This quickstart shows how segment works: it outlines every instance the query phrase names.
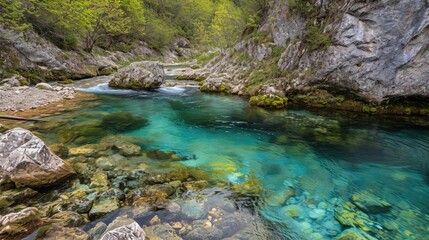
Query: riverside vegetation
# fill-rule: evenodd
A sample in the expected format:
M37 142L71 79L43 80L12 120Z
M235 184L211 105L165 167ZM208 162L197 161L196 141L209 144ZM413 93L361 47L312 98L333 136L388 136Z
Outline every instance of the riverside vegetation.
M429 209L426 201L429 193L429 137L428 46L425 37L428 33L427 5L424 0L395 1L235 0L72 0L5 0L0 3L0 113L39 120L23 122L5 120L0 122L0 239L191 239L241 239L425 239L429 234Z

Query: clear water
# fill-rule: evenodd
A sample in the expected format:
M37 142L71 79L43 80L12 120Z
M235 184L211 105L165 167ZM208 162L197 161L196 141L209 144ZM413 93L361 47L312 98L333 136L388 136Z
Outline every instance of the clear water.
M272 112L249 107L246 100L238 97L215 95L201 93L195 88L166 87L155 91L125 91L111 90L105 85L99 85L85 90L100 94L97 106L68 114L69 118L73 117L73 124L99 118L95 113L127 112L149 119L150 125L124 134L147 139L146 147L175 152L193 158L180 164L201 168L212 172L215 177L233 184L240 184L256 177L263 189L257 204L257 213L274 226L272 230L280 233L278 238L291 239L332 239L344 229L335 218L334 208L349 200L354 193L365 191L373 194L390 203L393 207L389 212L380 214L367 214L380 230L370 230L371 235L381 239L426 239L429 235L429 129L377 118L367 118L365 114L352 118L344 115L326 112L318 113L298 109ZM321 216L314 216L315 209L323 209ZM290 205L296 209L296 214L290 212Z

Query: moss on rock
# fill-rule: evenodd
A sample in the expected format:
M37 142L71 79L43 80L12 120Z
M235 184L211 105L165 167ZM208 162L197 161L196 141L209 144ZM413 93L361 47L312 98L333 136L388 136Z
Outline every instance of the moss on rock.
M249 101L250 105L255 106L272 109L282 109L286 107L287 106L288 98L284 97L273 96L259 95L257 96L252 96Z

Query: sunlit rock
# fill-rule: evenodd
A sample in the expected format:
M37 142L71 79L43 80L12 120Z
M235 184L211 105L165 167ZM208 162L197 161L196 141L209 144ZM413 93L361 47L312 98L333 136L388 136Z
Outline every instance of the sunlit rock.
M58 183L75 173L70 166L57 156L52 153L44 143L42 140L35 136L30 131L20 128L17 128L10 130L0 136L0 183L14 182L17 186L40 187L45 187Z
M392 205L379 197L376 196L368 192L360 192L352 195L351 199L354 204L367 213L377 214L381 213L385 213L387 212L391 209Z
M139 224L132 219L121 217L117 217L113 222L108 225L106 231L101 238L101 240L140 240L145 239L146 235L142 228L141 228Z
M130 89L145 90L158 88L164 81L164 70L159 62L145 61L143 62L137 62L133 63L128 66L121 69L115 74L113 79L109 83L109 87L115 88L126 89Z

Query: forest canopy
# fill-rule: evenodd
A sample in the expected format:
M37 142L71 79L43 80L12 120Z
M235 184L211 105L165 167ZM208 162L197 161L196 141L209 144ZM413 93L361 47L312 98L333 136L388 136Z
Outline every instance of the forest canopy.
M243 33L251 31L258 26L262 16L267 8L269 0L99 0L95 1L87 0L2 0L0 4L0 23L3 27L16 30L23 30L32 26L41 35L45 37L61 48L69 50L83 49L89 52L93 50L95 46L106 49L123 50L131 46L134 41L145 41L152 48L160 50L164 47L169 45L179 37L186 37L194 44L201 48L214 47L226 47L238 41Z

